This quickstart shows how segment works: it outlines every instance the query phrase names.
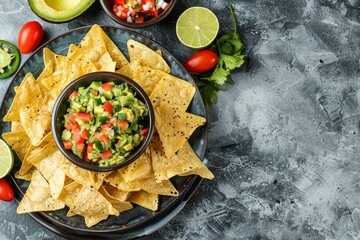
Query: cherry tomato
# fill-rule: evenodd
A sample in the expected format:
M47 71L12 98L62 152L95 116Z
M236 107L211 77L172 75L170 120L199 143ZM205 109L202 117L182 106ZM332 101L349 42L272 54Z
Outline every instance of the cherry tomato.
M190 72L206 72L214 68L216 65L218 61L218 57L216 53L214 51L205 49L207 50L201 50L194 54L186 60L185 64L184 65L186 69Z
M0 179L0 198L1 200L9 202L13 200L14 196L14 194L13 190L7 181L3 178L4 179Z
M20 52L24 54L29 53L36 49L36 48L40 43L43 37L43 33L44 33L42 26L36 21L30 21L25 24L20 30L18 36L18 45Z

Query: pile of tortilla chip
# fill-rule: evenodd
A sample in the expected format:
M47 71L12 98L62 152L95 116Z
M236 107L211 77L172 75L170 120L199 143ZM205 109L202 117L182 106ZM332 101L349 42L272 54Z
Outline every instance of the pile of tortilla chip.
M22 164L15 176L20 179L29 180L30 184L17 209L18 214L37 211L51 211L68 207L68 216L80 215L84 217L86 225L90 227L112 215L118 216L122 212L133 208L133 203L156 212L160 195L177 196L178 192L169 179L175 176L182 176L197 174L204 178L213 179L213 175L196 155L187 141L197 127L204 124L206 120L202 117L191 114L186 111L195 93L195 87L190 83L170 75L170 68L162 57L160 51L155 51L140 43L130 39L127 44L130 62L98 25L94 25L78 46L71 44L67 56L59 55L46 48L43 53L45 68L36 80L30 72L26 75L20 86L15 87L16 94L9 110L3 120L11 123L11 131L1 135L16 153ZM116 171L103 173L89 171L78 167L66 159L57 148L52 136L50 123L52 109L56 98L69 83L82 75L98 71L116 72L129 77L142 86L151 99L155 113L156 133L146 151L135 161L129 165Z

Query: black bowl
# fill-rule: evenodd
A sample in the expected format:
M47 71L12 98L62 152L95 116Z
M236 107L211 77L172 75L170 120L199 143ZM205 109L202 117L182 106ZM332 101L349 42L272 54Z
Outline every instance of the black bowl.
M145 151L151 140L154 130L154 112L150 100L142 88L134 81L122 75L109 72L96 72L82 76L71 83L61 92L54 105L51 122L52 128L52 132L56 145L65 157L70 161L76 165L87 170L99 172L113 171L129 164L135 160ZM147 136L140 144L137 148L133 149L133 152L122 162L118 164L105 167L101 167L94 163L88 162L75 155L71 150L65 150L61 136L64 129L63 124L63 119L69 107L68 97L73 91L83 86L87 87L94 81L109 82L113 82L116 84L127 83L136 93L137 98L144 102L149 111L149 115L143 124L150 129Z
M161 21L167 17L172 10L175 4L176 0L171 0L169 3L168 7L157 17L151 19L151 20L141 23L134 23L128 22L117 17L113 11L113 8L114 0L100 0L100 3L106 14L116 22L119 24L128 28L134 28L136 29L148 27L157 23Z

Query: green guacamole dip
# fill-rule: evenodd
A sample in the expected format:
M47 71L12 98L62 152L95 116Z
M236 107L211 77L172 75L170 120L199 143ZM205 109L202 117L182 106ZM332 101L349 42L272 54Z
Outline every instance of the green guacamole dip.
M64 129L62 133L62 138L65 149L70 149L75 154L84 160L96 163L100 166L110 166L124 161L126 157L130 155L132 150L138 146L144 139L147 135L149 130L141 124L148 115L148 110L145 104L136 97L134 91L125 83L117 85L112 82L94 82L87 88L81 87L76 91L72 92L69 97L70 106L67 111L68 112L64 117Z

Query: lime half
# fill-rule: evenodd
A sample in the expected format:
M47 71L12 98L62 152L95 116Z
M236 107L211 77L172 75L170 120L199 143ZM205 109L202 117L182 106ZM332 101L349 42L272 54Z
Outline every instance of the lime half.
M217 35L219 28L219 22L216 16L213 12L206 8L202 7L191 7L182 13L178 19L176 25L176 32L177 36L181 42L188 47L197 49L204 48L208 46L213 42Z
M13 166L14 161L13 154L9 146L1 139L0 140L0 178L2 178L6 176L11 170Z

